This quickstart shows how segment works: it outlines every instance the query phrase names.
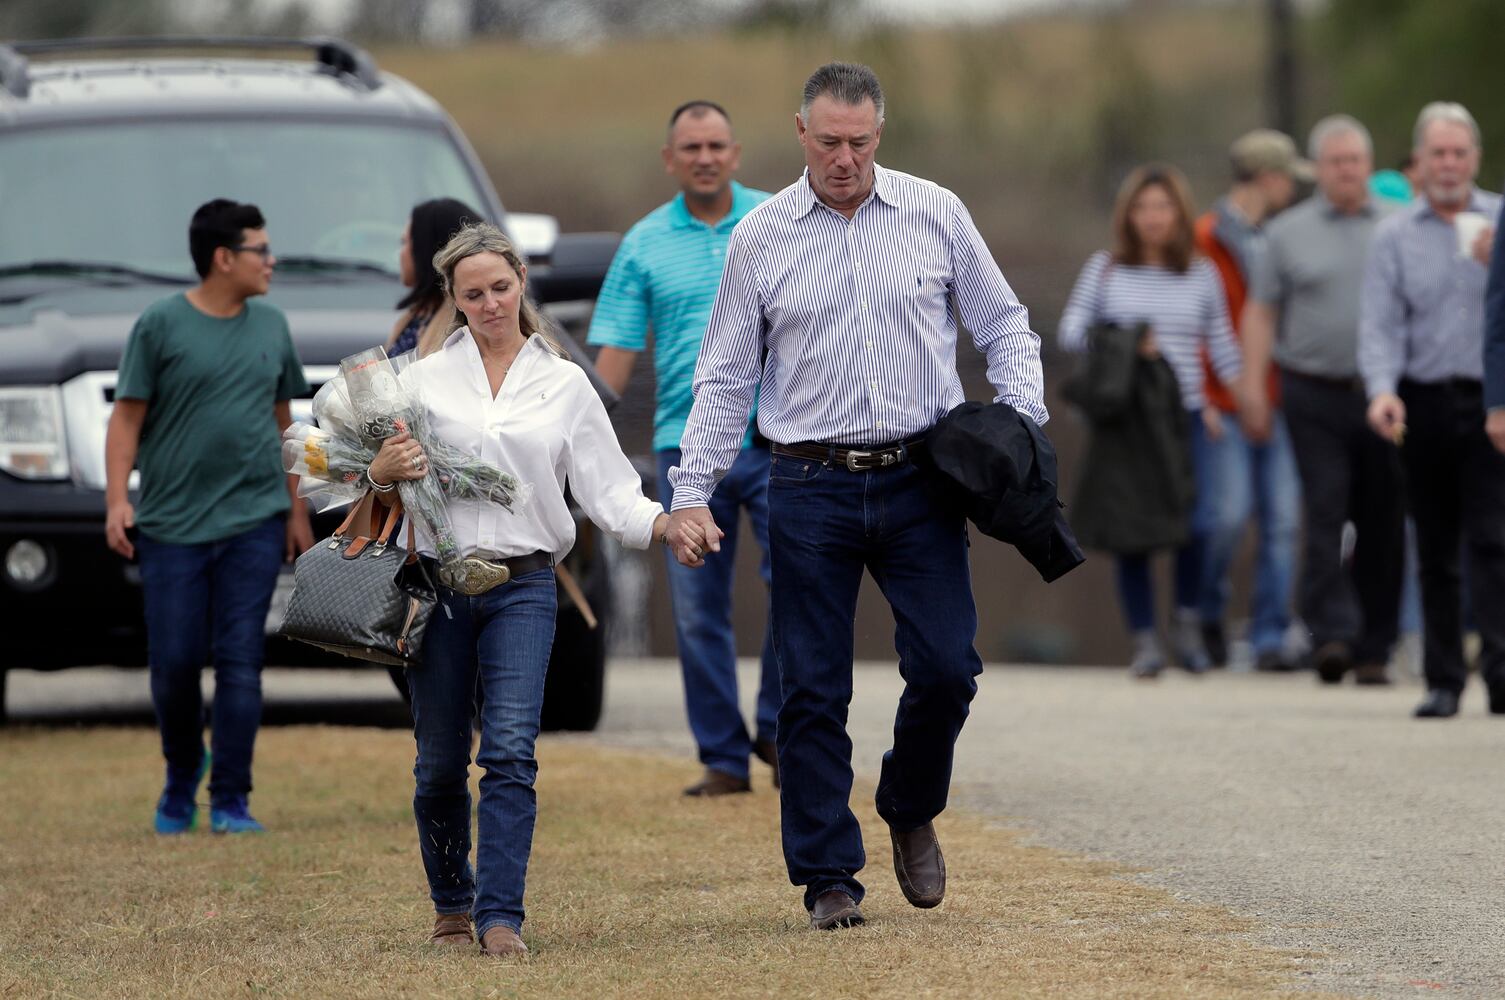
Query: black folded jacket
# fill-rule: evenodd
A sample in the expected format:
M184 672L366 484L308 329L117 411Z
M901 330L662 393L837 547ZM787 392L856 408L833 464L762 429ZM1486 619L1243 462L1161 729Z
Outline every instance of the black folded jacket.
M1006 404L969 401L948 412L927 435L924 449L919 449L917 463L928 468L947 502L963 514L984 533L1011 544L1037 569L1046 582L1054 581L1086 560L1065 518L1057 494L1057 461L1053 446L1035 421Z

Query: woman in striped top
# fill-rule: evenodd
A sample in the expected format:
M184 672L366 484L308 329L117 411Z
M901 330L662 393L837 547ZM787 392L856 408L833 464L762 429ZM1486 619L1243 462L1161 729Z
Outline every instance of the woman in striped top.
M1193 240L1193 208L1186 179L1172 166L1146 166L1132 173L1119 190L1113 217L1114 250L1097 252L1088 259L1069 299L1058 332L1059 346L1072 353L1087 350L1087 330L1098 323L1129 329L1145 324L1148 328L1139 345L1142 356L1163 356L1174 372L1188 417L1193 466L1197 473L1198 499L1189 542L1176 552L1174 648L1183 667L1197 673L1209 667L1196 609L1201 572L1205 518L1202 505L1207 430L1203 424L1204 351L1224 384L1236 385L1242 359L1231 329L1224 294L1213 264L1196 255ZM1118 555L1118 580L1121 602L1135 643L1131 669L1136 676L1155 677L1165 662L1156 629L1155 604L1147 553Z

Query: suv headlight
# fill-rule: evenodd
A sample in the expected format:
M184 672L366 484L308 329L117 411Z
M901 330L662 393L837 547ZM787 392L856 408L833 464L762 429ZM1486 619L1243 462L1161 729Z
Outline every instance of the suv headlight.
M63 420L61 390L56 387L0 387L0 469L14 476L34 480L68 478L69 469Z

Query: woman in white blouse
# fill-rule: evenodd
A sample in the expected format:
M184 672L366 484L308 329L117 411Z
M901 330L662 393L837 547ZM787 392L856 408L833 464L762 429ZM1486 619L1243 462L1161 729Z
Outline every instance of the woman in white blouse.
M1192 464L1196 474L1198 501L1192 516L1190 539L1176 551L1174 649L1183 668L1200 673L1209 667L1197 610L1209 513L1205 508L1206 478L1211 472L1207 441L1218 433L1217 411L1206 407L1204 396L1204 355L1225 384L1235 385L1242 365L1240 349L1231 328L1224 291L1214 266L1195 252L1192 200L1185 177L1172 166L1149 165L1133 171L1119 189L1113 220L1114 250L1094 253L1085 265L1069 299L1057 335L1062 349L1077 352L1087 349L1089 328L1101 324L1129 330L1145 325L1139 351L1147 357L1163 357L1174 372L1187 419ZM1156 627L1155 598L1147 552L1118 553L1118 592L1133 639L1132 674L1154 678L1166 662Z
M583 371L548 340L539 315L525 295L527 270L505 233L485 224L464 227L433 259L457 310L455 329L438 350L407 368L402 377L420 392L433 433L463 451L511 473L531 488L531 498L512 511L480 501L451 501L450 514L464 560L461 572L440 573L439 603L428 622L421 666L408 671L417 746L415 816L436 915L432 941L465 946L479 936L484 953L501 957L527 953L521 935L525 878L536 812L534 751L556 615L554 564L571 549L576 536L564 488L597 525L629 547L642 548L662 538L669 519L659 504L643 497L639 476L622 452L602 404ZM377 490L426 473L426 459L417 443L404 434L387 440L368 471ZM482 691L477 852L474 869L470 866L470 803L467 780L477 677ZM419 551L433 557L433 541L416 525Z

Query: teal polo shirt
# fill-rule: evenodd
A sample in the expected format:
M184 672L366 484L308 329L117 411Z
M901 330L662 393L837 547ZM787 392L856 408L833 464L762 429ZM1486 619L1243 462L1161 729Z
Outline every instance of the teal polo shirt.
M692 217L682 193L649 214L627 232L615 256L597 301L587 343L634 351L645 350L649 326L653 331L657 392L653 446L655 450L678 448L693 402L692 386L697 359L721 278L728 241L735 225L770 194L732 182L732 206L729 214L712 226ZM751 441L751 421L745 445Z

